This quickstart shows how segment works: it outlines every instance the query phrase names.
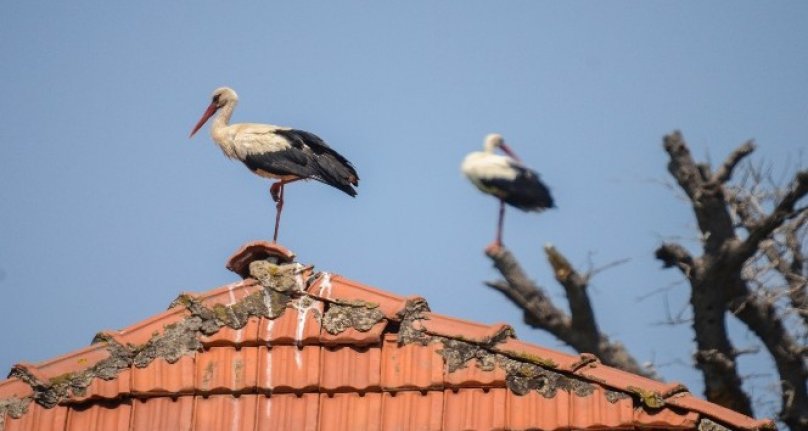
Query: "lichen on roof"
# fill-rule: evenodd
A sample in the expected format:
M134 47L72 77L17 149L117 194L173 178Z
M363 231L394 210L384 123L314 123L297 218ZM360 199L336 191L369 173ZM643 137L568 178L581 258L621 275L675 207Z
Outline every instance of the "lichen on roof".
M322 326L329 334L336 335L350 328L363 332L369 331L373 326L384 318L384 314L376 307L365 305L344 305L337 303L329 305L322 319Z

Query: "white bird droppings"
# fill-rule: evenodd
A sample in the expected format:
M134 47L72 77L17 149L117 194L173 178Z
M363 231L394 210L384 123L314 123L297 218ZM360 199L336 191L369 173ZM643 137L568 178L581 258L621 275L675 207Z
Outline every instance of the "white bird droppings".
M235 285L231 284L228 286L228 290L229 298L230 302L226 305L230 306L236 303L237 301L234 294L234 286Z
M309 311L318 303L308 297L304 296L294 302L294 307L297 311L298 315L296 327L295 342L297 348L295 352L295 360L298 368L302 368L302 359L301 355L302 341Z
M303 272L305 267L301 264L300 263L296 263L295 270L295 279L298 291L303 291L305 290L305 286L303 278Z
M327 272L323 272L322 275L322 282L321 282L318 294L321 297L331 299L331 287L332 289L331 280L331 275Z

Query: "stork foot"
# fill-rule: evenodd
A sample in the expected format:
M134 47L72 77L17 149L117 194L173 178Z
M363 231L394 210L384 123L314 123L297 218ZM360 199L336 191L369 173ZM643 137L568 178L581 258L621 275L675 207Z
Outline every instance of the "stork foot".
M500 241L495 240L489 244L485 247L485 253L488 255L496 254L497 253L502 249L503 245Z

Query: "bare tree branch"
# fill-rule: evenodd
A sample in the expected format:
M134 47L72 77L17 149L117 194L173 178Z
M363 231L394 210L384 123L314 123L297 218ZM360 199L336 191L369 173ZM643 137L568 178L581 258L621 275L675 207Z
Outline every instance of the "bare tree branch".
M782 319L778 314L773 303L752 293L744 282L739 282L731 288L732 299L729 304L736 316L750 328L764 344L774 360L782 384L783 407L781 415L792 429L803 429L808 426L808 370L802 357L802 348L786 329ZM798 423L801 427L794 427Z
M598 267L594 267L590 264L590 268L583 276L587 281L592 279L597 274L604 271L627 263L632 260L629 258L622 258Z
M791 256L790 261L785 252L780 252L772 241L762 241L761 246L764 254L774 267L782 276L788 284L788 288L787 292L790 300L791 305L795 311L802 319L808 327L808 277L804 274L805 262L799 243L796 239L796 234L795 229L798 226L790 225L785 230L784 234L786 238L788 251Z
M637 374L652 378L658 379L655 373L644 368L632 357L621 343L612 341L598 330L590 305L583 305L580 299L577 305L570 307L582 310L589 309L591 314L589 322L582 318L574 323L575 317L571 317L554 305L544 289L529 280L519 264L510 252L504 247L489 247L485 252L505 279L504 281L490 282L486 284L502 293L523 310L525 323L533 327L542 329L550 333L579 352L595 353L603 363ZM564 272L563 265L559 267L563 279L577 278L580 282L580 275L569 266L569 272ZM575 295L586 296L585 303L589 302L585 289L577 285ZM578 330L575 325L587 325L595 330Z
M694 265L694 261L692 257L681 245L673 243L665 243L656 250L655 254L656 258L662 261L665 268L675 267L679 268L686 277L689 278Z
M552 244L547 244L544 248L548 261L553 269L556 280L563 286L569 303L571 318L572 330L583 333L595 334L599 332L589 297L586 291L588 281L575 270L566 258ZM591 337L592 345L587 347L584 351L596 353L599 349L595 337Z
M793 338L786 328L783 319L778 313L773 301L756 294L750 290L746 283L741 282L728 292L730 307L737 317L761 339L774 360L781 382L782 402L783 406L781 416L790 419L788 423L808 425L808 417L795 412L808 411L808 388L806 384L808 370L802 358L805 348ZM804 260L797 232L808 217L807 213L799 213L773 230L768 237L778 230L785 238L785 248L779 249L775 240L767 239L760 240L756 247L755 253L760 252L770 263L770 267L763 267L759 272L746 277L750 282L757 282L764 277L763 273L772 268L778 272L788 284L787 292L792 305L804 322L808 325L808 297L806 297L806 277L803 273L804 269ZM750 232L756 231L767 223L752 215L752 211L762 215L761 209L750 210L754 196L750 195L742 197L736 194L728 203L743 210L736 210L744 227ZM791 195L797 187L792 186L777 208ZM773 217L774 213L765 219Z
M680 132L676 131L664 137L664 147L671 158L667 168L691 200L698 224L705 243L705 249L711 253L719 253L721 248L726 245L727 239L734 237L734 229L732 219L726 205L722 183L708 180L714 177L708 173L709 168L705 165L698 165L694 162L690 152Z
M527 277L519 264L510 252L504 247L489 247L486 251L487 256L493 260L495 266L505 279L504 282L489 282L487 285L500 291L524 311L524 319L527 324L550 332L566 343L572 346L577 342L566 335L571 329L571 319L564 311L557 308L541 286L537 285Z
M673 133L664 137L664 148L669 153L670 159L668 166L668 170L691 200L696 200L699 188L703 181L698 168L689 151L679 131L674 131Z
M714 175L712 181L723 184L727 182L731 177L734 169L739 162L755 150L754 142L750 140L732 152L728 157L724 163Z
M808 278L805 273L805 258L802 252L802 243L798 234L808 220L808 212L804 212L804 208L799 208L778 228L771 235L779 231L785 239L785 243L779 248L777 242L772 239L763 239L757 247L770 263L771 267L781 275L788 285L787 293L793 308L808 328ZM759 220L763 212L753 193L743 194L734 192L728 195L728 201L738 216L742 225L749 231L756 229L761 224ZM747 171L747 176L755 177L755 186L763 179L754 167L750 167ZM750 281L755 281L760 275L746 278Z
M808 277L805 257L802 252L799 236L799 232L808 222L808 212L802 212L799 217L791 223L785 234L786 241L786 245L791 254L791 262L787 268L779 269L789 284L789 295L792 306L802 318L808 328Z
M808 170L798 172L791 184L788 191L771 214L757 224L755 229L750 230L748 237L738 247L736 253L735 260L745 261L757 252L760 242L771 234L776 229L782 225L784 221L791 217L798 216L794 212L795 203L808 193Z

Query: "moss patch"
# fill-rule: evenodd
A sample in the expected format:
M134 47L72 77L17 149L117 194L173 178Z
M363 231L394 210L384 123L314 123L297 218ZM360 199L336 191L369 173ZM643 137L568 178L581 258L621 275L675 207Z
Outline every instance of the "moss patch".
M493 352L477 344L455 339L435 336L432 342L441 342L444 347L437 352L443 357L447 372L451 373L468 366L475 366L484 371L493 371L497 366L505 370L507 387L518 395L524 395L531 391L535 391L545 397L550 398L554 397L559 389L572 393L578 396L589 396L595 388L592 384L551 370L532 362L512 358L502 354Z
M711 420L704 417L699 423L698 427L698 431L731 431L730 429Z
M509 356L514 358L532 363L546 368L555 369L559 365L550 359L543 358L537 355L531 354L525 352L513 351L504 352Z
M417 298L406 301L404 308L397 313L397 316L400 320L399 331L397 335L399 344L418 343L422 345L428 344L432 339L432 337L420 330L414 328L412 324L416 321L425 319L424 313L430 311L428 304L423 298Z
M12 396L11 398L0 400L0 430L4 429L4 421L6 413L7 415L15 419L20 417L27 412L28 406L32 400L29 398L20 399Z
M249 269L250 276L258 280L261 285L267 288L280 292L289 292L302 289L303 282L301 272L303 266L296 264L285 264L279 265L263 260L250 262Z
M628 386L628 391L638 396L643 405L655 409L663 407L665 405L665 401L659 393L641 388L640 387Z
M322 319L322 326L329 334L336 335L350 328L354 328L362 332L370 330L373 326L384 318L383 313L377 307L371 307L364 305L342 305L334 303L329 306Z

